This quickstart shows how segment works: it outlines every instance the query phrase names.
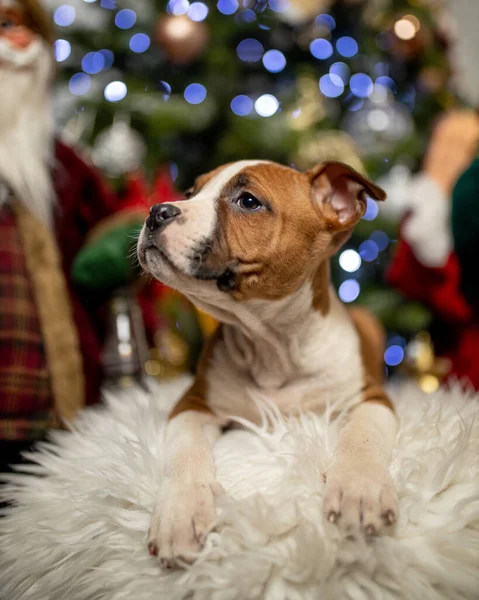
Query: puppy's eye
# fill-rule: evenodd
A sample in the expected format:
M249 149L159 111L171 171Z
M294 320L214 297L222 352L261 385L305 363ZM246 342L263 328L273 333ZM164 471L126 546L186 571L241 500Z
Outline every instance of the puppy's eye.
M187 190L186 191L184 194L187 199L188 199L194 196L195 195L195 191L194 188L191 188Z
M0 19L0 31L4 31L17 27L18 23L11 18L3 18L5 19Z
M250 193L243 193L236 202L237 206L246 211L255 211L262 207L261 202Z

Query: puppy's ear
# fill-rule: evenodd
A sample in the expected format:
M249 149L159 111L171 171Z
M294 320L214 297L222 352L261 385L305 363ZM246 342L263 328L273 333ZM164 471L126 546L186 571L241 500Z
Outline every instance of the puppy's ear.
M312 169L306 172L310 182L312 200L316 209L320 212L329 227L338 231L350 230L365 213L367 204L366 196L383 201L386 197L386 193L371 181L347 165L339 162L322 162Z

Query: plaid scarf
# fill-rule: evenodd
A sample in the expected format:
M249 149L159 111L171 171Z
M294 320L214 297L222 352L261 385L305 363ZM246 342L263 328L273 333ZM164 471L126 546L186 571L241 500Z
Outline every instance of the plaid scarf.
M0 206L0 297L1 301L0 320L0 439L34 439L42 437L44 431L54 425L56 421L51 384L41 326L30 278L13 208L8 203Z

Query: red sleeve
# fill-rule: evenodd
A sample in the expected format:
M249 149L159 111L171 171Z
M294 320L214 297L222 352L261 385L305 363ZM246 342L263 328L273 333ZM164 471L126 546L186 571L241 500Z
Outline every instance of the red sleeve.
M460 289L460 280L461 276L459 263L455 254L451 253L446 263L441 268L432 268L422 265L416 258L410 246L404 240L400 240L394 257L386 275L388 281L409 299L422 302L431 309L435 316L445 321L461 323L469 321L472 316L472 311L463 296Z

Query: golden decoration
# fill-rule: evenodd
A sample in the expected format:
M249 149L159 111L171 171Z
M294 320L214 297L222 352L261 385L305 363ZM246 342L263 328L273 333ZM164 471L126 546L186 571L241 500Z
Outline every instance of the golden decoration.
M155 41L163 50L171 62L177 64L187 64L198 58L205 49L209 40L208 28L204 22L196 22L183 15L177 16L169 15L165 15L158 20L155 30Z
M410 376L417 381L420 388L426 393L431 393L437 390L442 382L450 371L450 361L443 358L436 357L430 335L425 331L421 331L409 344L406 350L406 359L404 363L403 370Z
M301 76L298 81L298 100L294 109L290 110L286 116L287 124L293 129L297 131L303 131L308 129L322 120L326 116L326 111L322 95L320 94L317 79L309 76Z
M332 131L326 131L318 132L304 139L299 150L294 158L294 163L299 169L304 170L308 169L320 162L327 160L336 160L346 163L360 173L366 175L365 169L357 151L353 140L347 133L330 130Z

